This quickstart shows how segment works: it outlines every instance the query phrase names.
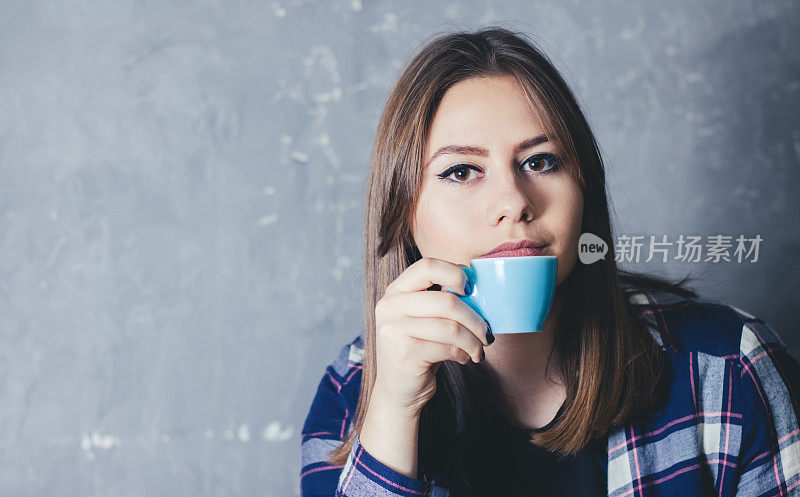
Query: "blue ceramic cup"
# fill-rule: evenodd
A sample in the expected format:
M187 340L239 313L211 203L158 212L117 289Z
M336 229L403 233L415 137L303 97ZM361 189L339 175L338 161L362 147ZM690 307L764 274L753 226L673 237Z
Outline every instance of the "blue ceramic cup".
M466 273L468 280L466 295L462 296L447 286L446 290L457 295L488 322L494 334L537 332L542 330L543 324L550 310L555 292L557 272L557 256L520 256L516 257L482 258L470 260L470 266L460 268Z

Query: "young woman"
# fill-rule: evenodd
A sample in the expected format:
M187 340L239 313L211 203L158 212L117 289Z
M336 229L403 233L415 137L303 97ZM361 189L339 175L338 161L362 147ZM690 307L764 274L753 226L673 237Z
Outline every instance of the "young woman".
M302 431L302 496L316 496L683 495L788 495L800 492L800 432L796 391L800 386L800 368L776 333L761 320L731 306L701 299L683 284L617 269L605 187L604 168L595 139L571 91L548 59L526 37L498 27L471 33L451 33L434 39L407 65L390 95L379 124L368 177L365 256L366 283L365 332L343 348L322 379ZM486 321L445 287L462 292L467 281L461 267L504 243L527 240L543 247L543 254L558 256L557 290L543 332L493 335ZM587 266L577 259L578 239L583 232L593 233L610 244L606 258Z

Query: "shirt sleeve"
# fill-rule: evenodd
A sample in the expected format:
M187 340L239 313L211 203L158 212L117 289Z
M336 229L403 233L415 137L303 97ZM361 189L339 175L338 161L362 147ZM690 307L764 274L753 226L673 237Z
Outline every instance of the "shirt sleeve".
M345 346L334 364L329 366L320 382L301 434L301 453L302 465L300 483L302 497L387 497L398 496L421 497L443 497L448 494L448 489L428 482L425 476L420 481L398 472L377 460L363 448L357 435L345 465L331 465L326 461L332 450L342 445L356 407L348 405L343 392L351 386L350 382L358 381L361 376L352 374L338 375L337 369L341 370L343 364L353 365L347 361L350 346Z
M414 497L444 497L450 494L447 488L415 479L394 470L376 459L365 450L356 435L355 442L339 479L335 497L360 497L364 496L389 497L393 496Z
M742 433L739 457L739 476L737 496L777 496L800 495L800 428L798 424L798 395L800 387L800 363L789 354L781 338L768 324L757 318L744 322L740 349L742 420Z

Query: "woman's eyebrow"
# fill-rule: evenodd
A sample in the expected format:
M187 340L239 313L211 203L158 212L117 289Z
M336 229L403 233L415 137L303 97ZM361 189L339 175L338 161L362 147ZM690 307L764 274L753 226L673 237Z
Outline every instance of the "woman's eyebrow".
M429 160L425 163L424 170L435 159L440 156L448 154L469 155L484 157L488 157L490 154L489 150L481 147L466 145L447 145L436 150ZM527 149L548 141L546 135L541 135L527 139L517 144L513 149L513 153L516 154L523 150Z

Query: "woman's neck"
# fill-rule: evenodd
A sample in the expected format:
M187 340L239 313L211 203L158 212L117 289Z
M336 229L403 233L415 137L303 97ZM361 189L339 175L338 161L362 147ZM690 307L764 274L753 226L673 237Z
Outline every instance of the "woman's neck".
M548 371L546 369L548 359L553 347L553 338L557 331L559 318L562 307L556 295L549 313L541 332L505 334L498 334L494 343L486 349L486 359L482 366L489 368L500 384L501 392L516 423L525 428L538 428L550 422L564 401L566 388L561 378L559 364L552 363Z

